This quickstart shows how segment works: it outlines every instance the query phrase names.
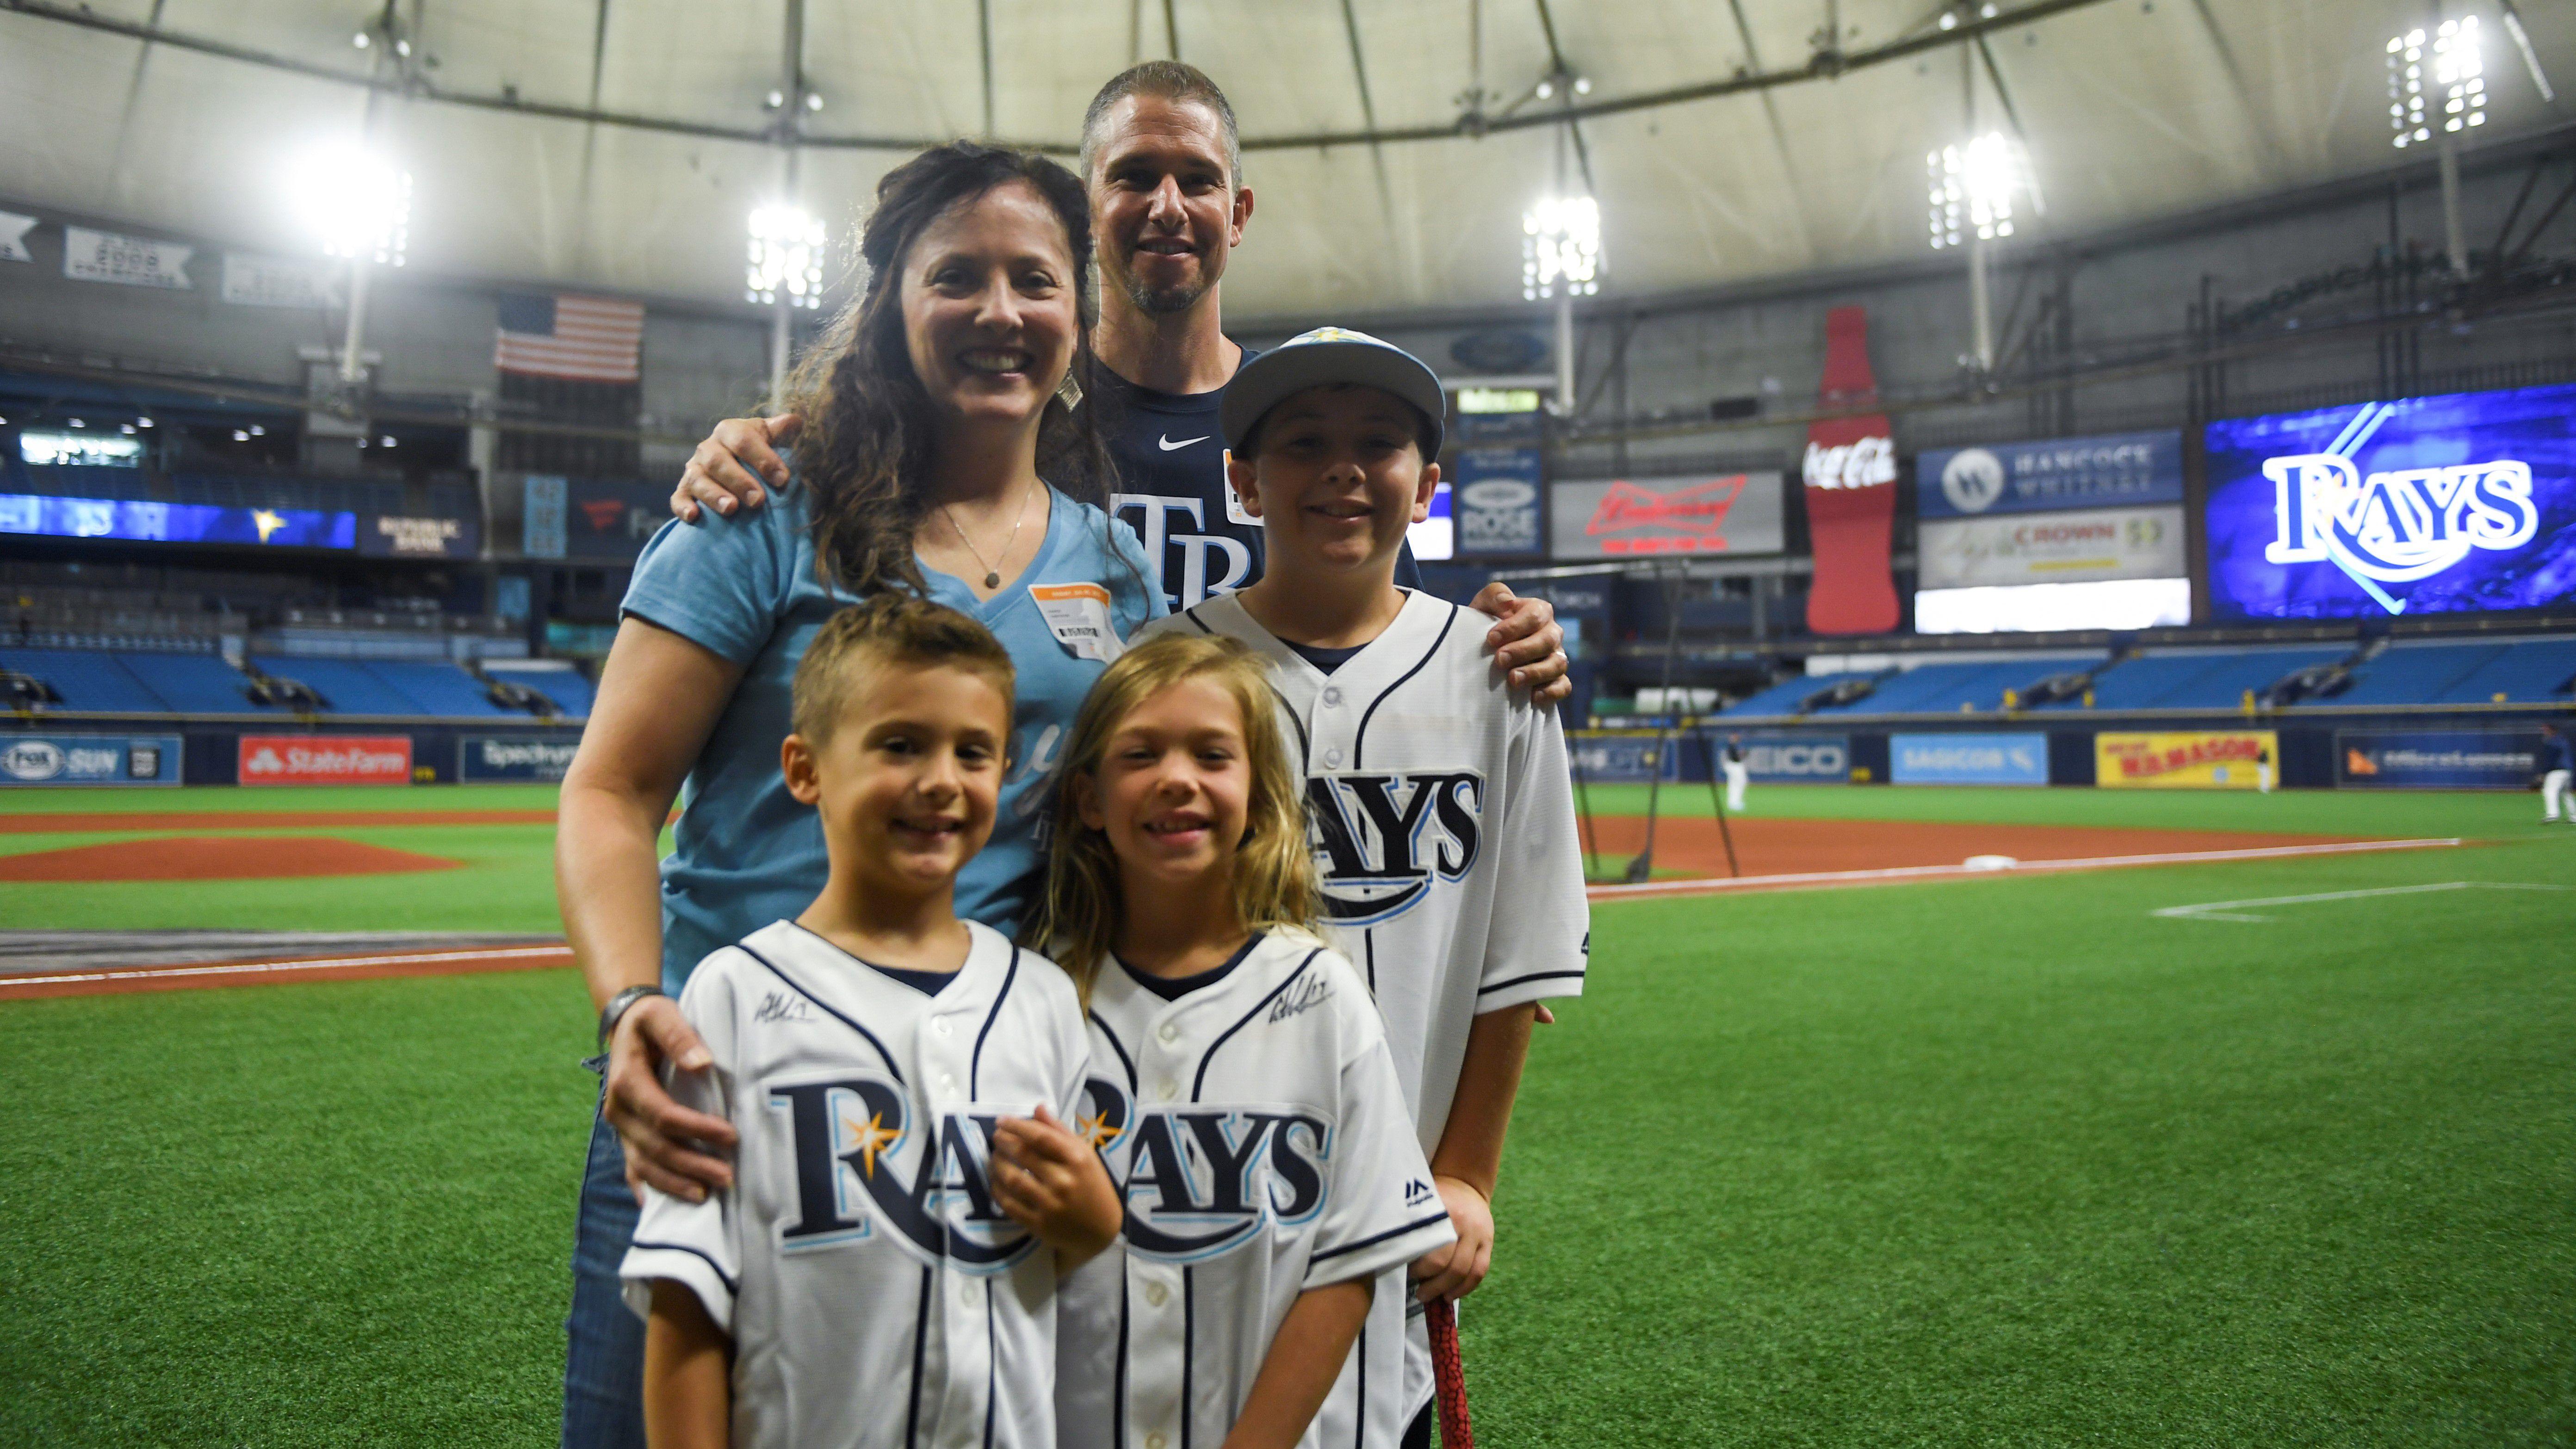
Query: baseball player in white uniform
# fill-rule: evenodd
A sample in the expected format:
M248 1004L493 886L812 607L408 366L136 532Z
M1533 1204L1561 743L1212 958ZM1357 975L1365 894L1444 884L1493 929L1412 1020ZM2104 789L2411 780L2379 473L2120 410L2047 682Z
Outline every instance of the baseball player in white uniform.
M1054 965L977 923L966 965L934 996L867 965L793 922L779 922L712 956L692 974L680 1004L715 1060L709 1071L674 1076L674 1096L738 1127L737 1186L696 1204L648 1189L634 1243L621 1268L631 1307L645 1311L652 1279L686 1284L735 1347L732 1444L1053 1449L1054 1257L995 1206L989 1178L995 1125L1044 1102L1069 1123L1081 1100L1089 1053L1072 984Z
M1744 814L1749 775L1748 765L1740 734L1731 734L1721 754L1721 767L1726 789L1726 808L1731 814Z
M1435 373L1409 354L1363 334L1324 327L1249 362L1230 386L1222 414L1237 492L1258 504L1268 531L1268 573L1249 591L1212 598L1145 631L1196 630L1239 638L1267 658L1286 724L1307 771L1310 821L1332 940L1359 969L1382 1014L1395 1067L1439 1188L1459 1208L1442 1156L1479 1019L1582 991L1588 947L1588 915L1564 737L1555 714L1513 694L1486 664L1477 616L1425 593L1395 589L1392 563L1406 523L1423 515L1434 486L1444 397ZM1527 1036L1524 1013L1503 1075L1500 1102L1472 1102L1480 1143L1447 1145L1499 1161L1501 1132ZM1409 1331L1405 1396L1408 1420L1427 1406L1433 1393L1428 1346L1417 1316ZM1363 1354L1407 1295L1395 1286L1381 1287L1362 1337Z
M1256 936L1226 968L1175 984L1110 962L1091 988L1092 1072L1075 1126L1091 1136L1126 1196L1126 1225L1118 1243L1068 1278L1062 1300L1059 1404L1065 1449L1168 1449L1222 1443L1290 1307L1304 1290L1378 1275L1368 1327L1301 1441L1303 1446L1394 1445L1404 1426L1401 1269L1454 1237L1447 1212L1434 1188L1367 988L1347 959L1304 932L1277 930Z

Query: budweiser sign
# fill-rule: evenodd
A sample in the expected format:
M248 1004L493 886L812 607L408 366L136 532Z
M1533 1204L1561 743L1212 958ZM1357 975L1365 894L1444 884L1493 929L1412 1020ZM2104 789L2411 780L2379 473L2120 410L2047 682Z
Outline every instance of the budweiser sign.
M1783 546L1780 473L1768 472L1709 477L1556 483L1551 489L1551 556L1565 559L1725 553L1735 555L1778 552Z
M243 735L239 740L237 779L241 785L302 784L409 784L413 774L413 742L409 736L377 737Z

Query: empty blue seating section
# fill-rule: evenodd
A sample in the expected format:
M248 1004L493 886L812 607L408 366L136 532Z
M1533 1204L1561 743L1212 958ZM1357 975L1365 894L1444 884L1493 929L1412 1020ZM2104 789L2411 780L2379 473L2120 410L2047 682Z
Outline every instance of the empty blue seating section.
M113 656L174 712L202 714L238 714L258 711L245 694L249 679L219 656L208 654L172 654L125 652Z
M478 717L495 716L525 717L519 712L505 709L491 701L484 685L455 664L435 661L366 661L361 667L414 704L410 712L424 715Z
M88 465L50 465L22 464L19 471L25 485L20 491L42 496L130 501L150 501L149 477L140 468Z
M166 711L169 707L112 654L94 651L35 649L0 649L0 668L45 680L60 697L59 708L71 710L156 713Z
M590 681L572 670L501 673L496 676L526 685L554 701L561 713L569 717L585 718L591 713L595 692Z
M327 713L404 716L426 712L398 690L371 672L363 661L270 656L253 658L260 672L272 677L293 680L308 686L322 698Z
M1801 700L1813 694L1831 688L1834 684L1856 676L1845 674L1799 676L1768 687L1728 707L1724 713L1748 715L1790 715L1795 713Z
M2436 703L2492 703L2500 695L2509 703L2549 702L2569 697L2559 690L2576 674L2576 638L2525 640L2507 646L2497 655L2450 685Z
M2431 644L2396 643L2352 672L2352 684L2343 692L2316 703L2341 706L2425 704L2444 698L2450 688L2510 647L2492 642Z
M2279 649L2192 656L2204 666L2148 699L2124 703L2115 707L2225 709L2240 706L2245 690L2260 691L2288 674L2311 665L2334 662L2350 655L2351 647L2341 645L2321 648ZM2130 661L2104 676L2104 683L2141 661ZM2097 688L2096 708L2114 708Z

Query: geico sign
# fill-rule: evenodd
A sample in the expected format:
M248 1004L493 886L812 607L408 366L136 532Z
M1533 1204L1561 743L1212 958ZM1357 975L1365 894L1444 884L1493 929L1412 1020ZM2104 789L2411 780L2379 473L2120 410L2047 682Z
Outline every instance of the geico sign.
M1808 444L1803 461L1803 474L1806 487L1830 489L1856 489L1894 483L1897 475L1892 438L1884 435L1863 438L1848 445L1824 446L1812 441Z
M2513 461L2377 472L2363 478L2351 460L2333 453L2267 458L2261 471L2275 485L2278 538L2266 546L2266 558L2276 564L2330 561L2359 576L2393 584L2421 580L2460 563L2473 548L2506 551L2529 543L2536 535L2538 519L2529 464Z
M1849 770L1846 746L1831 743L1812 745L1777 745L1759 744L1748 747L1745 753L1748 772L1756 775L1841 777Z

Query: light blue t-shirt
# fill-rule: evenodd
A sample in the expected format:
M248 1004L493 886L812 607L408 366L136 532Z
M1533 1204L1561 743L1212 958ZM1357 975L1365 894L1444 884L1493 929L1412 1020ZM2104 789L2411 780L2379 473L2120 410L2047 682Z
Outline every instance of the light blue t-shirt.
M792 481L765 506L728 517L703 509L699 523L666 523L639 555L622 612L669 630L744 668L743 677L685 783L673 854L662 862L664 987L675 995L700 959L774 921L802 913L829 874L818 816L787 792L778 751L790 728L793 674L806 648L825 620L859 598L817 578L807 490ZM1112 622L1122 639L1166 610L1131 526L1050 488L1051 516L1037 557L1019 579L989 601L978 601L963 580L923 567L930 598L976 618L990 628L1015 660L1016 686L1013 755L991 841L959 874L957 913L1009 934L1041 886L1042 833L1061 741L1103 663L1077 656L1054 636L1030 592L1032 585L1089 582L1110 589Z

